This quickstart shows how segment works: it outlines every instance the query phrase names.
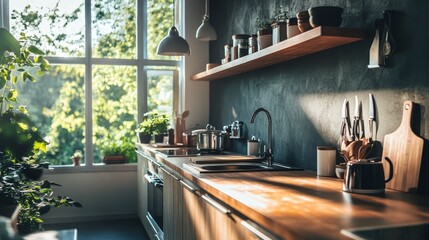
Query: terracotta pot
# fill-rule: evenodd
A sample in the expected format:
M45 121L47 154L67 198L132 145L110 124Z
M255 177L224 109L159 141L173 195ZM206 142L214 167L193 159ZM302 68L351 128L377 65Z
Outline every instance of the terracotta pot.
M117 155L117 156L112 155L110 156L104 156L103 161L106 164L119 164L126 163L127 160L125 156L121 155Z
M271 29L266 29L260 30L257 32L258 38L257 36L258 42L258 48L259 50L263 49L272 45L272 29L270 28Z
M80 166L80 162L81 158L79 157L74 157L72 158L74 166Z

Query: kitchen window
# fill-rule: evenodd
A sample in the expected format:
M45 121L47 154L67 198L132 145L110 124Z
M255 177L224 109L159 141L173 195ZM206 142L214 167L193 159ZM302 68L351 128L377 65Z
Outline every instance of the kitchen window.
M31 39L45 52L52 68L35 83L24 83L19 86L21 102L27 106L31 117L50 143L46 158L53 166L72 166L71 157L76 150L82 151L84 156L81 162L81 169L100 168L103 163L103 148L107 148L111 145L134 145L136 138L135 127L146 111L157 111L172 116L178 102L178 86L180 58L155 55L157 43L167 34L169 27L173 25L173 0L9 0L0 0L2 17L0 22L2 26L9 29L16 38L23 31L28 36L35 36ZM128 163L136 163L136 157L128 159Z

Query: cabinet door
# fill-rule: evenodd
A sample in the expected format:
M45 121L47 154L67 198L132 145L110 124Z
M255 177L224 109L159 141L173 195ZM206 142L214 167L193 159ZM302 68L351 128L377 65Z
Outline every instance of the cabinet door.
M245 240L260 239L256 237L241 225L242 219L237 215L233 213L226 207L216 200L207 195L203 196L207 227L207 239L220 240L226 239L231 240L238 240L247 239Z
M182 192L180 183L178 178L173 175L170 171L163 168L164 173L163 176L164 183L163 192L163 223L164 239L169 240L178 240L182 239Z
M183 232L182 239L200 239L202 240L207 239L207 226L205 216L204 202L195 190L195 189L182 181L181 180L183 199L182 197L183 214L182 212Z
M138 165L137 172L138 170L137 176L138 176L137 180L138 194L138 215L141 221L144 222L146 218L147 208L147 181L144 176L147 170L147 162L146 158L139 154L137 154L138 158Z

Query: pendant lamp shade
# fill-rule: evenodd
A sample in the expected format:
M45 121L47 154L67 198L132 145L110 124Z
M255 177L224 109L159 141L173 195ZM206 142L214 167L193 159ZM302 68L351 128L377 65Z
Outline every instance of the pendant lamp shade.
M157 48L157 54L160 55L175 56L190 55L190 50L189 46L187 42L184 38L180 37L177 28L174 26L172 26L169 31L169 34L160 41Z
M196 39L203 41L207 41L216 40L217 38L217 34L215 30L212 26L209 21L209 13L208 6L209 8L208 0L206 0L205 3L205 16L204 14L202 23L197 30L196 35Z
M197 40L206 41L216 40L217 38L217 34L215 30L212 26L209 21L208 15L205 15L203 19L202 23L197 30L196 35Z

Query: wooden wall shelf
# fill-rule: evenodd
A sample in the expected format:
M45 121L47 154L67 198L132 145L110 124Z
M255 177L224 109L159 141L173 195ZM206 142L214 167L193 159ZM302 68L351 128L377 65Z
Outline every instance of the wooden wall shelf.
M245 72L261 68L303 56L329 49L339 46L362 40L365 34L363 30L333 27L318 27L308 31L257 52L216 67L206 71L196 74L191 77L191 80L200 81L209 81L223 78L239 74Z

